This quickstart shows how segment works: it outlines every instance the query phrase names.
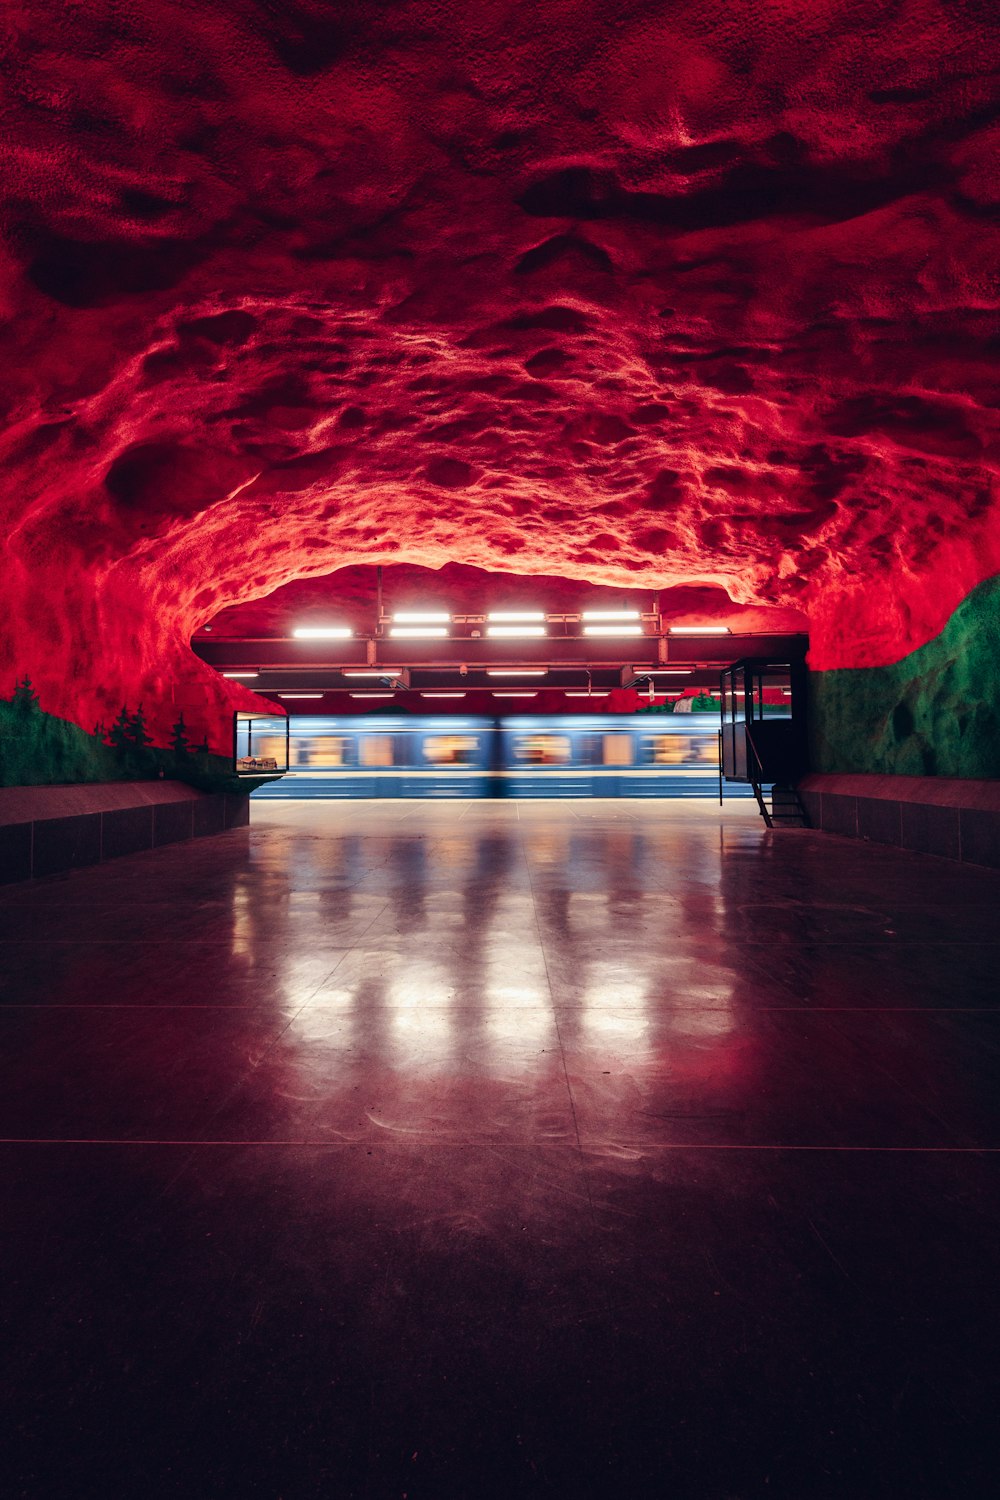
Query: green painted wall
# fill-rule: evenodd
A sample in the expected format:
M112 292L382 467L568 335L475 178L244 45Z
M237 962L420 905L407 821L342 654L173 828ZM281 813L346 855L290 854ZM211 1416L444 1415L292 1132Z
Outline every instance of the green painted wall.
M812 768L819 771L866 772L968 778L1000 778L1000 577L994 577L975 589L957 609L939 636L893 665L881 668L844 669L810 674L810 728Z
M119 750L72 723L42 711L31 692L16 691L9 700L0 700L0 787L166 779L180 780L203 790L246 794L270 778L235 778L227 758L198 750L177 751L147 745Z

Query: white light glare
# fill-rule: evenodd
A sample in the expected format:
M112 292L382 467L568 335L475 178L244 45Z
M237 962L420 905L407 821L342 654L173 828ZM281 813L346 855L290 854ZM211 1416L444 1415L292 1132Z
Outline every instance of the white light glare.
M223 671L221 675L225 678L232 679L255 679L259 674L255 671L231 671L227 672Z
M390 631L391 637L396 638L419 639L445 638L448 630L444 627L426 626L393 626Z
M318 626L316 627L296 627L293 631L293 637L297 639L350 639L353 635L352 628L341 626Z
M537 692L528 692L498 691L494 690L493 695L496 698L511 698L521 699L536 698Z
M585 625L583 631L584 636L626 637L632 637L642 635L642 627L638 624L632 625L624 624L612 625Z
M597 690L590 692L583 690L566 690L565 697L582 698L605 698L610 695L610 690Z
M348 695L353 699L380 699L393 698L394 694L391 692L378 693L380 692L353 692Z
M490 611L487 616L488 622L504 623L521 622L525 623L532 622L544 622L545 614L541 611Z
M419 696L423 698L446 699L462 699L467 695L463 692L446 692L448 691L432 692L421 692Z
M525 638L530 637L534 638L545 637L545 625L525 625L493 625L487 626L487 636L493 638Z
M641 618L640 611L633 609L625 610L584 610L581 618L585 621L636 621Z
M494 677L524 676L537 677L547 675L548 668L501 668L487 669L487 676Z
M320 699L325 695L322 693L302 692L300 693L278 693L277 696L282 699L296 700L313 699Z
M396 611L392 617L393 623L402 625L413 624L449 624L451 618L449 613L444 612Z
M730 628L725 626L670 626L668 634L675 635L698 636L723 636L731 634Z

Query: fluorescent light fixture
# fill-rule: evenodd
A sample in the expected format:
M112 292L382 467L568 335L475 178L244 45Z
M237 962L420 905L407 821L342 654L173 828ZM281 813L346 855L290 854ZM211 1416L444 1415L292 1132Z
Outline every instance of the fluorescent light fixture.
M697 636L723 636L731 634L730 628L726 626L669 626L669 634L674 635Z
M393 624L409 625L424 624L448 624L451 618L450 613L439 611L422 612L418 611L396 611L392 617Z
M429 625L419 626L394 626L389 630L392 638L416 639L445 638L448 633L446 627L437 627Z
M487 636L491 638L525 638L530 637L537 638L545 636L546 630L544 625L520 624L516 625L487 625Z
M466 696L465 692L450 692L446 691L436 692L425 692L420 692L420 697L424 698L445 699L461 699Z
M492 695L496 698L511 698L524 699L537 697L537 693L532 691L523 693L510 691L494 691Z
M293 631L293 637L297 639L311 640L328 639L350 639L353 635L352 629L344 626L310 626L308 627L296 627Z
M233 679L255 679L259 674L255 671L225 671L221 674L224 678Z
M582 632L586 636L624 637L638 636L642 634L642 628L640 624L631 625L623 623L621 624L593 625L585 625Z
M610 695L610 690L598 690L591 692L584 690L567 690L564 696L575 698L605 698Z
M670 676L690 676L693 669L673 669L649 668L633 666L633 673L637 676L659 676L663 675Z
M544 622L545 614L541 611L490 611L487 616L488 622L505 623L519 622L523 623L536 622Z
M353 692L348 695L353 699L391 699L395 695L390 691L385 692Z
M538 677L547 675L548 668L525 667L527 668L499 668L487 669L487 676L494 677L523 676Z
M623 610L583 610L581 618L585 621L638 621L641 617L639 611L634 609L627 609Z
M361 670L343 669L340 674L346 678L370 678L395 677L399 675L399 669L383 668Z
M324 694L319 692L296 692L288 693L277 693L278 698L291 700L320 699L324 697Z

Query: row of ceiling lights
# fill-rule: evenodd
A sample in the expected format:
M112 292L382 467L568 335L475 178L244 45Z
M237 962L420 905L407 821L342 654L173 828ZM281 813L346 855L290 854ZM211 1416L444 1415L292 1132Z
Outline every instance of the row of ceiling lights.
M549 667L523 667L485 668L487 677L542 677L547 675ZM346 679L375 678L380 679L398 677L398 669L382 667L369 669L341 669L338 673ZM671 677L686 677L692 675L693 668L642 668L632 668L636 677L650 678L662 676ZM236 670L222 671L221 675L229 679L252 680L259 676L258 670ZM330 688L325 691L337 691L337 688Z
M541 611L493 611L485 616L487 637L496 639L539 638L546 636L548 615ZM391 639L442 639L447 637L452 618L450 613L442 611L399 611L392 614L389 632ZM642 635L641 612L630 610L584 610L580 616L585 636L629 637ZM295 626L292 637L305 640L336 639L344 640L353 638L353 629L339 625ZM700 636L731 634L728 626L670 626L669 634Z
M327 695L322 692L280 692L273 695L284 701L320 700ZM610 695L610 690L578 690L562 690L565 698L604 699ZM416 695L425 699L464 699L468 694L464 691L421 691ZM506 699L532 699L538 696L537 690L522 691L493 691L492 697ZM354 692L348 695L353 699L360 700L392 699L396 696L394 692L389 690L382 692ZM701 689L702 696L721 697L718 691ZM671 694L666 696L679 697L682 694ZM264 696L272 696L269 692Z

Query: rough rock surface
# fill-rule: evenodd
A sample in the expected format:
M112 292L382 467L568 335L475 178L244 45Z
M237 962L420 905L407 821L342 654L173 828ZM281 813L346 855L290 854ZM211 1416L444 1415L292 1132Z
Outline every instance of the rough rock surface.
M3 200L3 608L0 675L29 670L48 709L88 724L141 697L155 723L184 712L221 744L222 706L251 696L223 686L188 651L190 634L221 608L357 561L456 562L648 589L709 583L738 600L806 608L818 668L886 664L926 642L976 584L1000 570L996 490L1000 12L983 0L755 0L549 0L530 6L507 0L172 0L20 0L0 16L5 95L0 177Z
M797 608L738 604L724 590L713 586L682 586L656 591L631 582L617 589L596 586L583 580L542 574L497 573L451 562L434 571L397 562L383 567L383 609L387 614L396 609L440 607L454 613L486 612L492 609L542 609L549 613L576 613L587 608L634 608L650 612L658 608L664 619L680 624L725 623L733 632L804 631L809 627L806 615ZM290 636L297 625L314 622L347 624L358 634L373 634L378 618L377 569L359 564L323 577L295 580L267 596L223 610L203 629L219 637Z

